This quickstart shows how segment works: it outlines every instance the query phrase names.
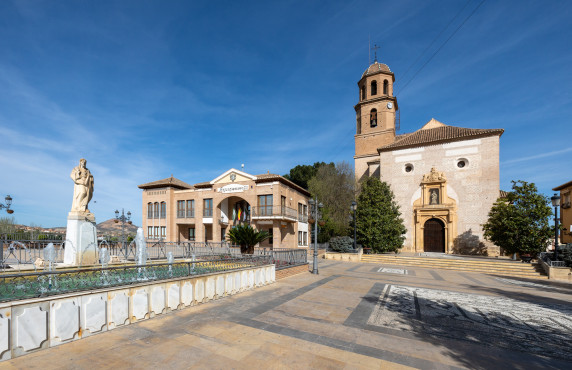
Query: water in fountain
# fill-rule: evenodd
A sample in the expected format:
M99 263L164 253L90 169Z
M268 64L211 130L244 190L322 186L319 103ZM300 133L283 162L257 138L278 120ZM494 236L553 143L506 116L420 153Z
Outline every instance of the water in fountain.
M136 248L136 256L135 261L137 265L145 265L147 261L148 254L147 253L147 248L145 239L142 228L138 228L137 233L135 238Z
M110 257L109 252L107 248L104 247L100 249L99 258L99 259L103 269L104 268L108 266L110 259Z
M53 243L49 243L44 249L43 251L44 261L47 261L47 268L50 273L53 269L54 264L56 259L56 251Z
M20 264L32 264L36 271L36 266L32 263L34 262L30 251L23 243L17 241L13 241L9 246L3 258L4 264L9 263L8 259L9 259L11 255L14 259L18 267L18 271L20 271ZM18 253L18 256L16 255L18 247L20 249L20 253ZM22 258L22 249L24 252L24 258ZM26 256L28 257L26 260Z
M168 270L169 268L169 275L172 276L172 265L174 261L174 257L172 252L170 250L167 254L167 262L169 265Z

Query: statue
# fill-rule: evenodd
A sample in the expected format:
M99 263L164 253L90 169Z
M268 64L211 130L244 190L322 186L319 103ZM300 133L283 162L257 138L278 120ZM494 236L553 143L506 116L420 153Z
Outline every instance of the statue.
M71 178L74 182L74 192L71 212L77 212L90 213L88 206L89 201L92 199L94 186L94 179L90 172L86 167L86 160L82 158L78 166L73 169L70 175Z
M438 190L434 189L431 191L430 200L430 205L437 204L438 204Z

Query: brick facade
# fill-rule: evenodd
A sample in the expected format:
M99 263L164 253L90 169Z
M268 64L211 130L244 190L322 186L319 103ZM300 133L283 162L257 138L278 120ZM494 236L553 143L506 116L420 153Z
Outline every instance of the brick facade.
M268 231L273 237L261 243L260 248L290 248L307 247L309 241L307 216L309 192L278 175L266 174L255 176L237 170L231 169L212 181L192 186L174 178L161 180L138 186L142 189L143 225L146 238L173 241L221 242L225 240L225 235L231 227L243 223L250 223L255 229ZM165 208L165 215L160 212L163 203ZM303 237L299 244L299 231Z

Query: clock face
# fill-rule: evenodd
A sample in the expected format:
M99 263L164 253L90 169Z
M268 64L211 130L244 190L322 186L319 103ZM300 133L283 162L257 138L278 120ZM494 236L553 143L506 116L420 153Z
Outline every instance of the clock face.
M389 109L393 108L393 104L390 102L388 103L387 104L387 108Z

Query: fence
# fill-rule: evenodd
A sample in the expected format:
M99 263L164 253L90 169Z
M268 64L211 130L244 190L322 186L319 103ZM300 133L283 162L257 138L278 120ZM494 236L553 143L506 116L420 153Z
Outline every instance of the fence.
M554 253L552 252L541 252L539 256L539 258L543 260L548 266L553 267L566 267L566 265L564 261L560 261L552 260L554 257Z
M276 268L278 269L307 263L307 249L274 249L272 250L256 249L254 255L271 256L271 263L275 264Z
M193 261L112 267L75 269L76 270L50 271L0 275L0 302L48 296L73 292L129 285L146 282L229 271L272 264L272 257L268 255L228 258L206 261Z
M226 242L215 243L211 242L179 242L147 241L147 250L148 260L166 260L170 252L176 260L187 259L213 260L223 257L242 257L240 247L233 246ZM54 263L63 263L64 259L65 241L57 240L30 240L12 241L0 239L0 271L14 271L14 268L19 269L21 265L33 265L38 258L44 259L44 250L51 242L54 246L55 254ZM276 267L300 264L307 262L305 249L279 249L269 250L255 249L255 255L268 255L272 257L272 263L276 263ZM99 252L104 246L111 256L117 256L120 260L135 261L136 251L136 242L127 243L102 241L98 242L96 253L97 260L99 260Z

